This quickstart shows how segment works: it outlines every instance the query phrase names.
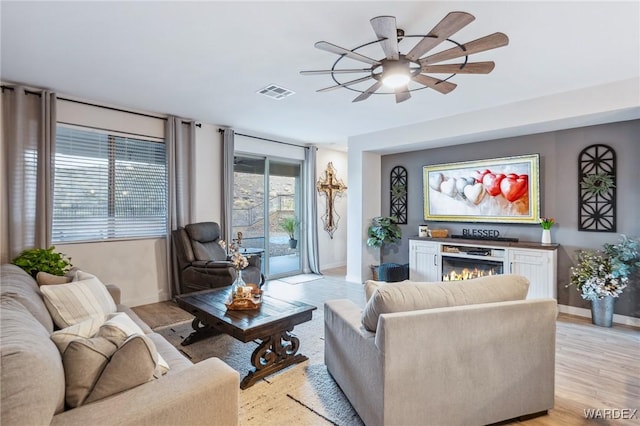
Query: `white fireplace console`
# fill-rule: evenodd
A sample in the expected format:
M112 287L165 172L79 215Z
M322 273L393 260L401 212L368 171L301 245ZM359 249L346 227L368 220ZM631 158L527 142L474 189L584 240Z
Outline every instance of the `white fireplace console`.
M527 298L557 298L557 244L544 244L529 242L505 242L499 241L411 237L410 242L409 279L413 281L444 281L452 279L472 278L480 274L485 275L507 273L523 275L529 279L530 286Z

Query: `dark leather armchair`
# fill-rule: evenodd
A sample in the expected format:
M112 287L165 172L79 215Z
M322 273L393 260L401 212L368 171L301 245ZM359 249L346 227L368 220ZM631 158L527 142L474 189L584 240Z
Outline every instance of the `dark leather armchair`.
M225 251L219 244L220 238L220 226L214 222L203 222L187 225L183 228L172 231L172 238L177 264L177 273L181 294L186 293L231 285L236 280L236 272L228 258ZM249 264L242 272L244 281L248 283L254 283L262 285L263 279L261 272L261 256L247 256Z

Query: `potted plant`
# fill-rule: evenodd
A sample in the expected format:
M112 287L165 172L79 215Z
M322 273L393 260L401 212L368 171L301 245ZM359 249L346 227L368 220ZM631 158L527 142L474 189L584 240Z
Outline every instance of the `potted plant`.
M542 235L541 242L544 244L550 244L551 242L551 237L550 235L551 229L555 222L555 220L553 217L549 218L541 217L540 220L540 224L543 230Z
M399 241L402 235L401 229L396 222L395 217L384 217L381 216L373 218L367 232L367 242L366 240L367 246L379 248L384 244L393 244ZM377 269L379 265L372 265L373 277L375 281L378 278Z
M595 325L611 327L615 301L627 286L631 274L640 267L639 242L622 235L620 241L616 244L603 244L603 251L583 250L578 250L576 255L577 265L571 268L570 285L575 285L583 299L591 301L592 321Z
M297 241L295 238L295 231L298 225L298 222L295 217L285 217L281 222L281 227L289 236L289 247L294 250L297 246Z
M20 267L35 278L38 272L46 272L55 275L61 276L68 272L72 265L69 258L65 255L54 251L56 247L52 246L47 249L36 248L25 250L11 262Z

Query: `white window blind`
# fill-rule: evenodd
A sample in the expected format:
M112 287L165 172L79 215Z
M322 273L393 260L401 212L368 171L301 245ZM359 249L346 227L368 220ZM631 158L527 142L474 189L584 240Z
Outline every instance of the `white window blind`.
M58 125L56 143L52 239L54 243L164 236L166 232L167 210L167 179L165 146L163 142L131 137L113 132Z

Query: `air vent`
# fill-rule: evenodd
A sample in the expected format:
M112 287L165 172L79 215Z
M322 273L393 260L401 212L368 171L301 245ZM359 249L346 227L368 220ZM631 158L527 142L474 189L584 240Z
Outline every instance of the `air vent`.
M294 94L295 92L291 90L282 87L274 84L271 84L262 89L256 92L263 95L274 99L279 100Z

